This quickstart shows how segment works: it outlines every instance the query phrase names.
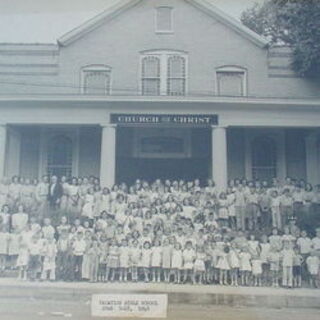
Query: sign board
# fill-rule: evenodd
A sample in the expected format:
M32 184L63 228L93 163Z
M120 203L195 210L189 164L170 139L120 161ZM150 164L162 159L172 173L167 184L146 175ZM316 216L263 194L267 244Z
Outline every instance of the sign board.
M205 126L218 125L218 115L210 115L202 114L198 115L194 114L111 114L110 118L111 124L121 124L125 125L136 124L151 124L155 125L160 124L184 125L189 126Z
M130 318L166 318L167 314L168 296L165 294L97 294L92 296L91 307L91 313L93 317Z

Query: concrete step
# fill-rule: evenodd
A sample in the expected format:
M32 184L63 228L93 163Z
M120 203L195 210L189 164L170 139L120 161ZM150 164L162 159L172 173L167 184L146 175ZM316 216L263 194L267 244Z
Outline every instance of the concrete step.
M80 302L86 303L90 303L92 294L115 293L139 293L143 294L164 293L168 294L169 304L210 305L238 307L291 308L315 308L320 309L320 290L316 289L298 289L243 287L236 287L214 286L183 285L143 283L90 283L82 282L76 283L54 282L23 282L12 279L2 278L0 281L0 299L3 297L27 298L32 299L61 301L71 299L76 299Z

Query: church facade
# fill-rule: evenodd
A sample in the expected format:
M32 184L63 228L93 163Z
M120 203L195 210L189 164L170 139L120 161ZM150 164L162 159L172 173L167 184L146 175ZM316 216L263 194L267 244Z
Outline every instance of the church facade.
M320 183L320 81L301 78L293 72L290 66L291 49L283 47L271 47L267 40L254 33L204 0L124 0L61 37L54 44L0 44L0 177L18 175L30 178L38 178L45 174L72 176L99 176L103 187L122 182L130 183L139 178L151 181L157 178L183 179L188 180L213 178L219 187L225 188L229 179L240 178L269 180L275 176L281 180L287 176L308 181L313 184Z

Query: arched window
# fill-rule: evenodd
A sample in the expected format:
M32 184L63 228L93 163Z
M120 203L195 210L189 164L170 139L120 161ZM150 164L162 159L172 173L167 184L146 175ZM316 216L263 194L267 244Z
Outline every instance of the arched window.
M110 67L102 65L91 65L82 68L82 83L83 93L89 95L110 95L111 89L111 71Z
M277 156L276 149L276 145L275 141L271 138L265 136L261 136L254 139L252 143L252 175L254 179L266 180L270 180L276 176L276 160Z
M160 93L160 60L158 57L152 56L147 56L142 59L142 91L143 95L159 95Z
M186 94L187 80L187 56L186 52L166 50L159 50L155 51L144 51L141 57L141 65L142 95L161 95L182 96Z
M63 135L58 135L51 138L48 142L48 147L47 170L48 175L57 175L58 177L65 176L70 177L72 174L72 162L73 144L71 139Z
M170 95L185 95L186 70L186 65L185 58L181 56L176 56L176 55L168 58L168 63L167 94Z

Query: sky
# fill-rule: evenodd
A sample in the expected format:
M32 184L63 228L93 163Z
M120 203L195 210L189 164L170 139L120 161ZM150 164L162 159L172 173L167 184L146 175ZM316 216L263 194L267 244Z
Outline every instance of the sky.
M55 43L57 39L64 34L102 11L119 0L0 0L0 43ZM225 12L238 20L242 11L250 7L257 2L263 2L263 0L206 0L212 3Z

